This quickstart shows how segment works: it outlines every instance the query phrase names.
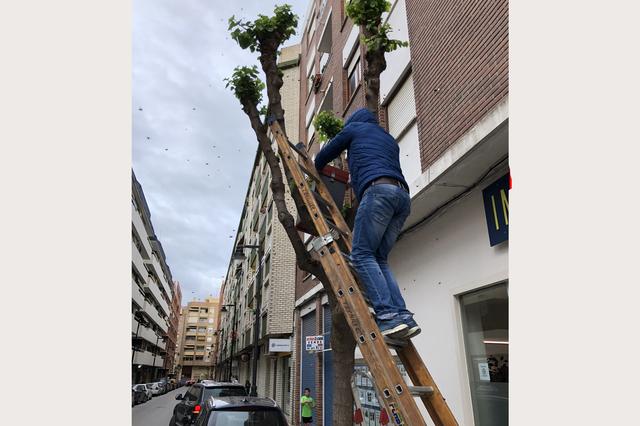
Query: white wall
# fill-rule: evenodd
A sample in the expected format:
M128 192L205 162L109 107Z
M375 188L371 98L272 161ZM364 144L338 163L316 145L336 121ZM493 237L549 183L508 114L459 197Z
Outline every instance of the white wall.
M406 181L409 185L422 174L419 151L419 144L417 126L416 122L414 122L400 139L397 139L400 149L400 162L402 171Z
M409 47L401 47L392 52L386 54L387 67L380 77L380 102L385 105L387 97L401 75L410 63L410 51ZM390 38L404 41L409 41L408 29L405 0L396 0L393 4L393 8L388 17L388 22L391 26L392 30L389 34Z
M402 238L391 252L390 264L399 284L409 310L413 311L422 331L413 341L440 389L461 425L473 425L473 420L458 303L456 295L470 290L506 279L508 275L508 242L490 248L480 189L476 189L472 193L434 220ZM425 418L429 418L421 403Z

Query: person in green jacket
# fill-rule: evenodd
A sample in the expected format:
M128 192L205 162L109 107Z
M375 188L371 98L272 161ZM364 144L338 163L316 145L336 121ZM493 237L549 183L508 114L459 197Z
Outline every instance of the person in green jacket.
M313 408L315 407L315 403L314 399L310 395L310 389L305 387L304 391L304 395L302 396L300 401L301 405L301 411L302 423L313 423Z

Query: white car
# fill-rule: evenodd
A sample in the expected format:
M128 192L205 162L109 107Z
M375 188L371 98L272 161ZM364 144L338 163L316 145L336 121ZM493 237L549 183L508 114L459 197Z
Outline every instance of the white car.
M162 394L162 388L160 384L161 383L155 382L157 383L150 383L146 384L148 388L150 388L152 395L158 395Z
M148 385L144 384L137 384L132 388L135 390L140 390L144 391L146 397L145 400L149 400L151 399L153 395L151 390Z

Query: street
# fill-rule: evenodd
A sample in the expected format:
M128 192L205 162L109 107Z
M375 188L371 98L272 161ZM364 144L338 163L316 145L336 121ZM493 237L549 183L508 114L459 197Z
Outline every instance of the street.
M184 394L189 387L184 386L159 396L155 396L150 400L144 403L132 407L132 426L168 426L174 408L178 401L175 400L175 396L180 393Z

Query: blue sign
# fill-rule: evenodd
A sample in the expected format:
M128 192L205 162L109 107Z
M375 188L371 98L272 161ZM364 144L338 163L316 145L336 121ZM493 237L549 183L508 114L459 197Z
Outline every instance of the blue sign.
M485 188L482 192L490 242L490 246L494 246L504 241L508 240L509 214L509 206L508 197L510 185L510 181L509 174L507 174Z

